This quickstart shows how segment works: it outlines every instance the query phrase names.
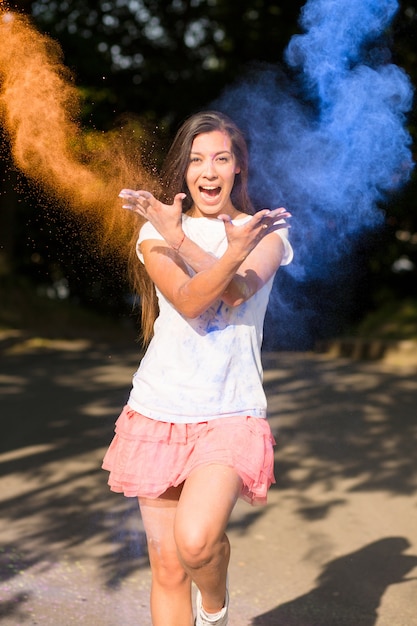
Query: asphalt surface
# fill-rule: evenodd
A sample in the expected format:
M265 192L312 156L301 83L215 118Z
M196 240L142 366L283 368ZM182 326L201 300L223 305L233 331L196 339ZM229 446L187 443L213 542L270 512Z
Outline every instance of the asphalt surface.
M417 359L407 358L361 361L327 354L279 353L264 356L270 422L278 441L276 453L276 485L271 489L268 507L254 508L239 501L228 529L233 552L230 570L230 626L417 626ZM0 623L10 626L40 625L45 626L150 626L148 603L150 577L142 525L135 500L108 492L106 473L100 469L101 459L112 436L113 424L127 396L131 377L139 358L134 345L89 340L47 341L12 333L0 335L0 415L2 427L0 441Z

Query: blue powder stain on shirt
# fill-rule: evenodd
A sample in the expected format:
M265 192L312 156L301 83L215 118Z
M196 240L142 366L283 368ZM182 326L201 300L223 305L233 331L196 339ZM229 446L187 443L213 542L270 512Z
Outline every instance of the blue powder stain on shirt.
M228 325L228 314L229 308L223 302L219 302L218 306L215 309L212 307L206 311L207 319L203 321L205 321L206 325L205 329L207 333L211 333L222 330Z

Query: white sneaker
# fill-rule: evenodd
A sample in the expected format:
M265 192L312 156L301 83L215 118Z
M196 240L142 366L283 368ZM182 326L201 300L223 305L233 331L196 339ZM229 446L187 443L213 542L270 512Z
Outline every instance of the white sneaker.
M225 605L218 616L214 621L210 620L205 612L203 614L202 599L199 589L197 589L196 604L197 612L197 616L195 622L195 626L228 626L228 615L229 597L228 590L226 587L226 592Z

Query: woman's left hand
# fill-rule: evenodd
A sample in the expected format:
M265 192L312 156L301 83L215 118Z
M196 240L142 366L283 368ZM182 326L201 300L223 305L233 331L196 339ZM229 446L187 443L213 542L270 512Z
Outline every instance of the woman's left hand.
M245 256L258 245L261 240L267 235L274 231L281 229L286 229L290 227L285 220L292 215L283 207L272 210L264 209L255 213L251 220L240 225L238 220L233 223L230 217L225 214L219 215L219 219L223 220L229 245L233 247L242 246L247 248Z
M119 195L125 202L122 206L126 209L132 210L143 217L152 224L168 244L175 247L183 235L182 226L182 202L186 196L184 193L177 194L172 205L165 204L155 198L152 193L144 190L140 190L136 191L128 189L123 189Z

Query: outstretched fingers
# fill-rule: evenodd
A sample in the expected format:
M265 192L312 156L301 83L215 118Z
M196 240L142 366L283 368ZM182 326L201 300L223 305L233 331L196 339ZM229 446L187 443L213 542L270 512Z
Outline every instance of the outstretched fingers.
M265 209L257 212L250 221L246 221L241 225L238 221L234 223L228 215L222 214L218 216L224 223L229 243L240 241L247 244L251 248L256 245L267 235L277 230L291 228L286 220L292 216L285 208L281 207L273 210Z
M263 236L280 229L290 228L290 225L285 221L293 216L285 208L281 207L272 210L264 209L253 216L258 219L258 226L262 232Z
M140 214L145 217L148 209L153 205L156 200L153 195L149 192L144 190L139 190L137 191L129 189L122 189L118 196L124 200L122 208L126 209L131 210Z

